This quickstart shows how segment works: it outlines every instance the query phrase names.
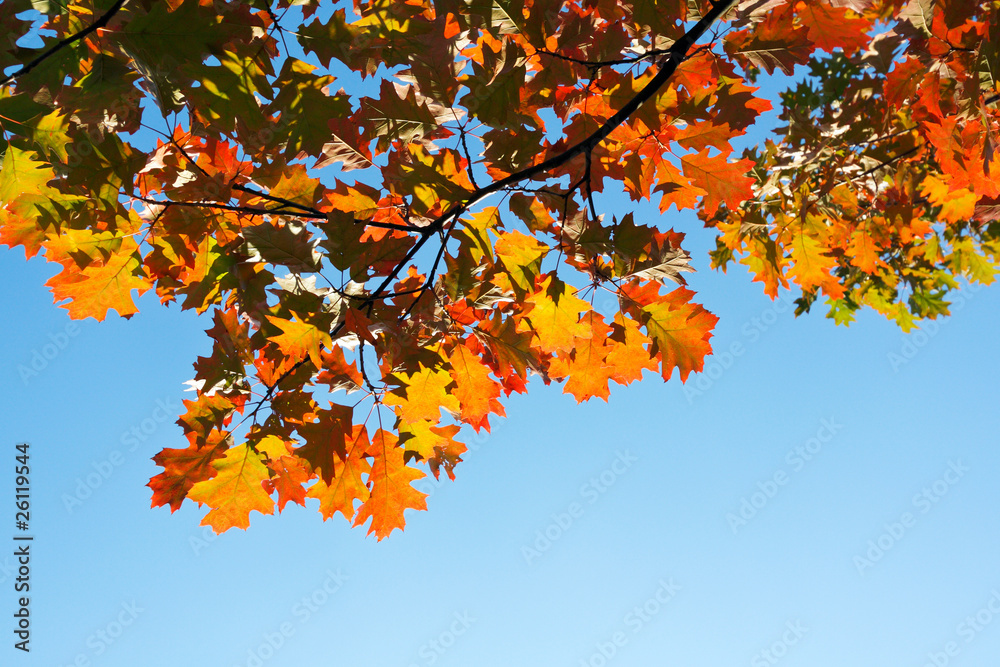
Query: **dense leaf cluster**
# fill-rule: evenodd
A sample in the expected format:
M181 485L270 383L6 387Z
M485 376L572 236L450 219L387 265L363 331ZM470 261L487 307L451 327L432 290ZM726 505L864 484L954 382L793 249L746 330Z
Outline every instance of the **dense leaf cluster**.
M154 457L164 471L150 481L154 504L178 508L186 498L210 506L205 522L218 530L248 526L251 509L265 514L316 497L324 518L338 513L381 538L404 525L404 510L426 508L413 480L454 470L466 448L457 438L462 425L488 430L504 396L525 391L529 374L560 383L579 400L609 397L609 383L628 384L650 370L667 379L701 370L717 318L694 301L682 274L691 270L682 233L598 209L605 187L661 208L694 209L718 240L713 265L745 264L773 298L781 287L799 287L801 312L823 295L840 323L867 305L910 328L915 318L943 315L958 278L991 283L996 268L1000 180L997 176L1000 3L965 0L718 0L355 0L354 7L308 0L71 0L67 3L8 0L0 4L0 241L63 266L48 286L73 318L134 315L134 295L153 289L161 301L212 314L212 353L195 361L194 397L179 420L189 443ZM807 78L783 96L777 138L737 157L732 146L771 105L752 84L768 74L805 74Z

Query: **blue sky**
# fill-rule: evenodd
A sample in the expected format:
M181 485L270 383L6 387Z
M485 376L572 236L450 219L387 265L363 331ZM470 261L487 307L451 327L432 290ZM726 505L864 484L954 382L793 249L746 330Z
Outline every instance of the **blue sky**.
M705 375L663 383L657 376L613 391L610 401L579 405L559 388L532 383L530 393L507 401L508 416L487 435L466 434L472 448L453 482L417 484L429 494L429 511L407 513L407 530L379 543L339 517L323 523L313 500L271 518L253 514L251 529L217 536L197 525L205 512L188 503L178 513L149 508L148 479L160 470L149 459L162 448L186 446L176 420L196 356L209 354L208 320L143 296L138 317L71 323L42 284L59 268L1 247L0 394L4 428L0 454L13 471L16 443L30 442L32 503L31 655L13 649L14 547L0 549L1 664L89 667L233 667L607 665L877 667L990 666L1000 652L1000 499L995 331L1000 320L1000 289L965 290L952 318L909 335L868 311L849 328L835 326L821 311L795 319L787 295L773 303L739 266L722 275L707 268L712 235L690 214L660 216L654 207L639 207L635 221L686 231L697 272L688 278L699 302L720 317ZM14 535L13 473L0 475L0 541ZM622 197L606 196L598 204L616 216L635 207Z
M5 452L12 470L18 440L32 443L32 653L27 657L4 642L2 664L127 666L380 665L750 665L867 666L932 664L987 665L1000 649L1000 621L989 625L1000 606L1000 500L995 335L1000 294L994 286L967 293L951 319L911 336L869 312L847 329L815 313L795 319L782 303L771 303L739 268L727 275L707 270L708 236L690 216L663 221L689 231L697 271L690 279L702 302L720 317L706 374L685 386L653 377L613 392L610 401L584 404L539 383L507 404L509 418L475 443L453 482L430 486L429 512L408 512L407 530L379 543L339 518L323 523L313 504L272 517L253 515L251 529L215 537L198 526L203 509L149 509L148 478L159 470L149 458L161 448L184 445L176 419L194 358L208 352L207 321L144 296L133 320L82 321L76 330L42 284L58 267L0 250L0 277L3 281L2 394ZM2 556L0 589L9 628L15 600L10 557ZM0 518L13 535L13 475L7 473ZM37 375L21 376L37 350L45 361Z

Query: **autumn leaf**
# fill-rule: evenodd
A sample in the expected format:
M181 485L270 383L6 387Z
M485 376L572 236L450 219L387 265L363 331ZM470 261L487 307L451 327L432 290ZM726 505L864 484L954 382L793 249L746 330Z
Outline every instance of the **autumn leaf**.
M630 303L630 309L636 312L638 320L644 325L652 343L650 352L660 357L662 377L667 381L676 367L682 381L686 381L691 371L702 371L705 357L713 352L709 340L718 317L705 310L701 305L689 302L694 293L684 288L675 288L662 298L655 283L640 287L631 283L623 288L623 293Z
M731 209L736 209L745 201L753 196L752 186L756 181L746 175L754 165L751 161L744 159L729 163L724 156L709 157L706 151L681 157L681 162L684 168L684 174L696 185L705 191L704 204L705 213L710 216L714 214L720 204L724 203Z
M196 483L210 479L219 472L211 465L213 461L225 455L230 445L230 435L216 431L211 439L204 445L193 444L185 449L177 449L165 448L152 458L155 463L164 468L164 472L154 476L147 485L153 490L152 507L156 507L169 504L172 512L180 508L187 493Z
M505 414L502 405L497 401L501 393L499 384L489 378L490 370L466 345L457 345L450 355L451 376L456 386L454 393L459 405L459 418L477 429L484 428L489 429L488 417L489 413Z
M607 344L610 348L606 357L610 378L621 384L627 384L641 379L643 370L657 371L660 367L655 358L651 357L648 351L653 342L640 330L638 321L617 312Z
M361 506L354 520L353 526L363 525L371 518L368 534L374 533L379 541L386 537L395 529L401 529L405 526L404 511L408 509L426 510L425 493L418 491L411 486L412 482L426 476L422 471L404 465L403 448L397 446L397 437L381 429L373 437L368 453L374 458L369 479L372 485L370 497Z
M57 302L69 299L69 303L63 304L72 319L83 319L89 316L103 322L109 310L113 309L121 316L127 319L139 311L131 295L133 288L140 295L149 289L150 285L146 277L134 275L141 266L135 242L126 242L105 261L92 264L79 271L67 268L46 283L50 287Z
M424 421L401 425L400 429L401 443L405 449L404 461L407 453L414 452L423 460L427 462L436 479L439 478L441 465L443 465L449 478L455 480L454 469L461 460L461 455L467 451L467 447L455 439L461 428L457 425L435 426L429 419Z
M269 478L267 468L256 454L246 445L240 445L229 449L223 457L212 462L217 474L210 479L195 483L188 492L187 497L195 502L207 504L211 509L202 521L202 525L211 526L217 534L235 527L245 529L249 527L249 513L254 510L264 514L273 514L274 502L261 484Z
M459 399L447 389L452 382L451 375L440 369L422 368L413 373L394 374L394 378L400 385L384 396L383 403L388 406L397 408L397 413L404 424L427 419L437 422L440 418L441 408L454 412L460 412Z
M589 337L575 339L573 349L569 352L562 352L552 362L549 369L549 375L554 378L568 378L563 391L572 395L581 403L595 396L607 400L610 395L608 383L613 371L607 360L611 348L606 341L611 329L600 314L590 311L584 315L581 322L591 328Z
M339 511L348 521L352 521L357 511L355 505L355 501L365 502L370 496L369 490L361 476L370 474L371 466L366 457L370 444L364 425L355 425L351 431L346 434L342 457L335 458L331 457L330 473L321 477L308 489L307 497L320 499L320 511L325 521Z
M269 494L277 493L278 498L277 502L279 512L284 510L285 505L290 501L305 506L305 500L307 496L307 490L302 486L310 477L309 473L298 463L295 457L289 456L284 456L268 464L274 474L271 478L263 481L263 488Z
M297 426L297 430L305 440L304 444L295 450L296 455L310 464L313 472L319 473L323 481L329 484L336 474L338 461L345 461L348 457L348 448L360 435L352 424L353 411L351 407L330 402L329 408L321 410L317 413L317 420L306 422Z
M328 347L332 345L331 337L328 333L307 322L299 321L293 321L269 316L268 320L283 332L279 335L270 336L270 340L279 346L283 353L292 359L299 360L307 358L318 368L322 366L320 351L321 347Z
M973 216L979 198L976 193L969 188L959 188L953 191L949 185L950 178L946 174L942 177L929 176L921 183L921 192L933 205L941 207L939 215L945 222L954 223L967 220Z
M533 238L515 231L502 234L494 246L496 254L502 261L513 282L523 290L531 290L540 269L542 258L549 252L549 247Z
M748 274L771 299L788 288L800 315L823 306L838 325L869 308L909 331L921 318L942 316L965 281L990 283L1000 267L1000 130L993 63L998 61L996 6L971 2L784 1L693 3L675 0L359 3L322 12L316 0L282 1L274 12L251 4L184 1L104 3L101 8L24 0L0 5L8 48L0 48L0 243L59 265L47 285L72 318L132 317L144 292L199 316L212 309L205 351L196 356L180 424L182 441L153 457L163 470L151 479L152 503L178 509L186 497L211 506L206 521L218 530L249 524L249 513L317 500L324 520L338 513L382 539L403 525L405 509L423 509L424 496L411 485L428 470L454 478L464 454L465 425L488 430L507 397L556 380L578 401L611 397L611 383L629 385L654 369L665 380L702 371L717 317L696 302L687 275L702 260L687 247L708 248L711 268ZM156 132L148 132L150 113L170 120Z
M549 275L541 282L535 292L529 295L525 300L531 307L526 316L526 322L530 322L530 327L541 350L547 352L574 349L574 338L588 338L591 334L590 327L580 322L580 314L590 309L588 304L575 296L572 289L556 277ZM530 330L526 323L518 327L522 331Z
M832 6L823 2L798 2L795 6L796 12L808 30L808 37L817 47L832 53L837 48L843 48L848 54L866 46L869 40L867 34L872 26L870 21L860 17L850 8L843 6Z

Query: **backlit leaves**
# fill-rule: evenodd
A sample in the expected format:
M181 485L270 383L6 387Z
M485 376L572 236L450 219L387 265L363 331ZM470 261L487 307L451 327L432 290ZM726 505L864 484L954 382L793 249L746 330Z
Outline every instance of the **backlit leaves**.
M257 454L244 444L229 449L224 456L210 464L218 472L212 479L196 482L188 492L186 497L198 503L206 503L212 508L201 524L212 526L218 533L233 527L245 529L249 527L249 513L254 510L264 514L273 514L274 502L261 484L269 478L268 470Z
M249 514L313 505L325 519L337 514L381 539L405 524L405 511L427 507L418 482L426 473L454 476L469 428L488 431L504 413L503 399L539 383L559 382L577 401L612 400L611 385L637 382L647 370L684 381L702 369L716 321L687 285L694 264L675 212L691 210L715 238L711 266L743 265L771 298L796 289L799 314L823 298L839 324L867 306L909 328L919 319L948 313L947 294L963 281L992 282L1000 259L1000 128L996 7L988 2L907 3L777 0L738 3L542 1L368 2L316 16L317 2L298 3L302 12L268 11L261 3L184 0L123 4L94 35L71 39L96 17L92 1L32 3L38 22L0 4L0 242L60 265L47 286L73 319L136 314L144 292L212 317L209 349L194 362L193 396L178 419L187 447L165 449L153 458L164 471L151 478L152 504L177 510L186 498L209 507L204 522L219 531L249 525ZM760 97L759 79L780 72L791 77L791 88L773 100ZM778 104L773 137L749 149L752 126ZM20 46L29 41L63 46L25 74L17 69L40 51ZM637 209L622 211L622 189Z

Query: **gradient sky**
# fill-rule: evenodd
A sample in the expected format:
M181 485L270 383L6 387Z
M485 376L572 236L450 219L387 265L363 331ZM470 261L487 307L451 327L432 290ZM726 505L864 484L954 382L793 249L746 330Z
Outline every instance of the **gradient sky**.
M198 525L205 509L150 509L149 478L161 470L149 459L162 448L187 446L176 420L196 356L209 354L208 320L144 295L138 317L72 323L43 284L59 267L1 248L0 402L3 420L0 527L0 598L3 665L134 667L214 667L635 666L940 667L993 665L1000 652L1000 420L996 344L1000 288L967 289L951 318L909 335L869 311L847 329L823 317L823 308L794 319L788 295L772 303L740 266L723 275L707 268L712 237L694 216L639 207L635 221L686 231L697 272L688 279L700 302L720 317L706 373L684 384L652 375L628 388L615 386L610 401L579 405L559 388L532 382L529 395L512 397L491 435L466 433L471 448L454 481L417 483L430 496L428 512L407 512L407 529L379 543L338 517L323 523L313 499L278 516L251 515L251 529L216 536ZM16 442L30 442L32 498L32 652L27 656L13 648L13 473ZM598 205L618 215L634 207L623 198L607 195Z
M847 329L815 313L796 319L738 270L725 275L706 269L707 237L688 216L670 222L691 230L697 272L690 280L705 305L721 317L707 374L684 385L652 376L627 388L615 387L610 401L584 404L539 383L507 404L509 418L475 443L453 482L430 486L429 512L407 512L407 530L378 543L339 517L323 523L312 501L276 517L254 514L249 532L234 530L216 538L197 525L204 511L188 505L176 513L149 507L148 478L159 471L149 458L160 449L184 444L175 420L194 358L209 351L206 321L145 296L133 320L86 321L35 377L17 372L71 325L42 284L58 268L11 251L0 252L4 320L2 342L4 453L13 469L16 441L30 441L33 505L32 652L28 658L4 642L2 664L250 667L263 644L264 665L603 665L602 646L614 665L774 665L760 651L775 649L783 665L874 667L929 664L928 652L955 665L986 666L1000 649L1000 622L990 626L989 604L1000 587L1000 500L995 335L1000 294L995 287L967 293L966 302L932 334L905 334L869 313ZM12 559L1 557L0 602L13 628ZM0 520L13 531L13 474L4 474ZM871 566L859 561L878 540L890 547ZM761 506L743 525L736 521L744 498Z

